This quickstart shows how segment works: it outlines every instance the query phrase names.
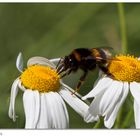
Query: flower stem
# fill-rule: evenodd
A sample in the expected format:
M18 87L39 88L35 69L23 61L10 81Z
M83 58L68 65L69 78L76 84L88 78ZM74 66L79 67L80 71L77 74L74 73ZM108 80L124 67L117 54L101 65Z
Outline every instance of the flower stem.
M125 54L127 53L127 42L126 27L125 18L124 9L124 5L125 4L121 3L116 4L118 5L118 11L119 15L120 27L121 35L122 49L122 53ZM116 126L115 124L114 128L119 128L120 126L120 122L122 118L123 110L123 108L121 108L118 115L116 122Z
M119 15L120 27L121 35L122 49L122 53L126 54L127 52L127 42L126 27L125 19L124 8L124 4L122 3L118 3L118 9Z
M103 126L103 122L104 122L102 117L101 116L99 121L98 119L98 121L93 128L102 128Z

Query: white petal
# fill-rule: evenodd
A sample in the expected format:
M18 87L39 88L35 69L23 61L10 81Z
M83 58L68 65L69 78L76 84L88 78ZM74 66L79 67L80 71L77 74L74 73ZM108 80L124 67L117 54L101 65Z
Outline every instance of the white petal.
M61 85L66 89L67 89L72 93L73 93L80 98L82 98L82 96L78 93L76 92L71 88L67 85L62 82L62 80L60 80Z
M100 102L103 95L103 94L104 93L100 94L99 95L94 98L96 99L93 99L92 103L90 105L88 110L90 114L92 114L94 117L95 118L99 115L101 115L101 113L99 109Z
M18 55L16 62L16 66L19 71L22 72L23 72L23 59L21 51Z
M40 96L38 92L39 91L26 90L24 93L23 98L23 102L25 114L26 120L25 128L29 128L28 129L30 128L32 129L36 128L39 116L40 106Z
M48 129L52 128L52 121L51 112L51 108L49 104L50 101L48 97L47 96L49 93L45 94L41 94L40 97L40 103L41 101L40 106L40 114L37 126L37 128L50 128Z
M51 62L56 65L57 65L61 58L53 58L55 59L50 59L50 63Z
M26 89L22 84L20 80L19 79L18 87L23 91L27 90Z
M107 89L102 98L100 102L100 106L101 114L104 116L106 112L108 112L112 107L112 105L113 107L115 103L116 104L119 98L122 91L123 85L123 83L121 82L115 81L114 80L108 89Z
M137 103L137 105L138 103L140 107L140 84L135 82L131 82L133 83L130 83L130 89L132 96L133 94L134 99Z
M15 100L18 92L18 88L19 78L17 78L12 85L11 92L10 103L9 108L9 112L8 113L10 118L14 120L12 121L16 121L15 107Z
M27 63L27 66L38 64L41 65L49 66L53 68L55 68L55 66L51 61L46 58L42 57L33 57L29 59Z
M52 116L57 116L56 117L58 121L54 124L56 124L55 127L56 128L62 128L60 129L64 128L68 128L69 124L69 119L68 114L65 103L64 102L60 95L57 93L55 93L51 95L53 99L54 103L53 101L53 107ZM53 114L54 112L54 115Z
M135 99L134 102L134 108L135 120L135 124L137 129L140 129L140 106L136 101Z
M116 102L118 103L113 106L115 107L112 107L112 108L106 115L104 119L104 123L107 128L111 128L113 126L117 116L118 112L120 108L124 102L127 96L129 91L129 87L127 82L125 82L123 86L123 90L121 95L120 96L118 100L120 101Z
M126 96L128 94L129 86L128 88L128 83L126 82L122 83L121 81L118 85L116 92L114 92L114 96L111 102L110 104L109 102L109 105L103 115L104 117L104 115L108 116L109 112L111 112L111 110L113 110L118 102L120 102L122 97L123 97L124 91Z
M87 111L87 114L85 114L84 120L86 123L98 121L99 117L99 116L94 117L92 114L91 115L89 111Z
M47 107L50 113L51 117L51 126L52 128L61 129L68 128L69 122L68 112L67 111L66 106L60 95L57 93L49 92L51 93L46 93L46 97L48 102Z
M84 117L87 111L89 106L86 104L72 93L72 92L67 89L63 88L65 89L61 89L60 92L60 94L67 103L79 114L83 117Z
M85 96L82 98L84 100L88 98L91 98L96 96L97 95L102 93L103 92L109 87L113 80L110 78L106 77L101 79L100 79L96 86Z
M103 73L100 69L99 72L98 77L94 83L93 89L96 85L97 85L100 79L102 79Z
M104 123L105 127L110 128L113 126L118 112L119 107L118 109L118 105L115 105L117 106L113 109L115 110L111 110L113 111L111 112L108 120L105 118L104 119Z

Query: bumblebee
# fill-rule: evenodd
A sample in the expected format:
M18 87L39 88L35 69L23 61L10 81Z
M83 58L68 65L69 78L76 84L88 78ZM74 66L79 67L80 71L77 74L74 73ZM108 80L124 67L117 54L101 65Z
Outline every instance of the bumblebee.
M84 72L82 76L81 76L79 81L76 87L75 92L77 92L78 91L85 80L86 76L87 76L88 72L93 70L97 67L106 74L110 75L110 74L107 67L108 63L112 56L111 52L112 48L108 47L104 48L90 48L92 49L86 48L78 48L73 50L69 55L64 57L65 58L61 58L56 68L59 75L60 73L61 77L61 78L67 76L65 75L69 75L71 72L75 72L79 69L80 69Z

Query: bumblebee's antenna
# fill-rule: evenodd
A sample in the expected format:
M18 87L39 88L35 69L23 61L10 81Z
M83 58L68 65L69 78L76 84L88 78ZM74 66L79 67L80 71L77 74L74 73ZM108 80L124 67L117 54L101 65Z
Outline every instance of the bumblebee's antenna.
M62 60L62 57L61 57L56 67L56 69L57 69Z

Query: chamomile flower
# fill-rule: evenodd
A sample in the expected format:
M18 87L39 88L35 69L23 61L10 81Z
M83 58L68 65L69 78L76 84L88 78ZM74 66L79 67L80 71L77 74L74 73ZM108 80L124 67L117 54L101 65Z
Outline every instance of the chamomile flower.
M87 95L82 98L85 99L90 98L94 97L94 98L88 110L88 115L99 116L104 116L104 124L107 128L111 128L113 125L117 116L117 114L119 110L128 95L129 89L134 99L134 110L135 122L136 128L140 128L140 61L139 59L132 56L126 55L128 56L120 55L115 57L116 59L111 60L110 64L108 66L109 71L112 76L106 75L98 80L98 81L95 86ZM85 119L87 118L86 116Z
M69 124L69 118L67 109L64 100L79 114L80 114L83 118L88 109L88 105L86 104L76 96L74 94L72 95L73 90L62 82L59 75L57 73L55 69L56 65L52 62L57 62L60 60L58 59L48 60L48 59L41 57L34 57L29 59L27 64L27 68L23 71L23 61L22 54L20 53L17 58L16 65L21 74L14 82L11 89L11 93L9 109L9 117L15 121L16 121L15 106L15 100L18 93L19 88L20 89L24 92L23 97L23 103L26 121L25 124L25 128L30 128L34 129L39 128L54 128L61 129L68 128ZM94 117L90 116L90 120Z

